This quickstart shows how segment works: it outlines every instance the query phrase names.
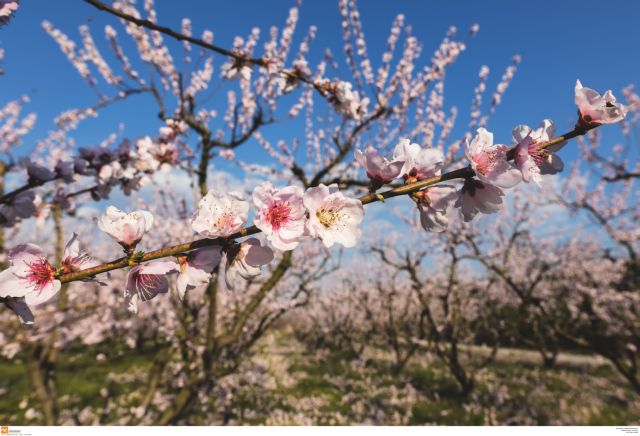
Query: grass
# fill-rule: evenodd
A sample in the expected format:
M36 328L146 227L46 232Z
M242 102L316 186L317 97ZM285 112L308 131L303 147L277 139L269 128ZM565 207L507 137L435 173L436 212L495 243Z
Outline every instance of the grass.
M640 415L640 400L610 366L590 364L583 358L551 368L544 368L527 354L510 353L476 374L476 388L470 396L462 397L459 387L443 365L419 353L398 375L389 370L390 356L377 348L357 362L341 351L309 352L290 333L280 332L257 345L254 360L246 363L247 367L260 367L261 378L253 381L229 379L235 393L225 404L217 404L215 423L248 424L283 424L312 423L320 425L340 424L475 425L492 424L565 425L638 425ZM146 370L150 367L155 353L153 349L131 350L116 343L98 346L74 348L61 353L57 376L62 407L76 413L87 406L101 408L110 400L122 406L109 412L107 423L139 404L142 389L146 382ZM37 424L41 419L32 413L26 419L25 412L38 406L27 379L23 362L1 359L0 367L0 421L17 424ZM106 360L96 360L98 354L105 354Z

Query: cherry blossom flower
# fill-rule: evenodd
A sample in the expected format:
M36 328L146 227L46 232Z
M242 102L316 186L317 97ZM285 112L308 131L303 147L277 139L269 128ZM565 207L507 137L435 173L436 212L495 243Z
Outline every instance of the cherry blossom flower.
M172 142L154 142L149 136L139 139L136 143L136 151L130 155L135 159L135 168L142 172L150 173L159 170L168 171L178 162L179 152L177 146Z
M609 124L616 123L625 118L628 110L625 106L617 102L611 90L607 90L604 95L600 95L597 91L582 86L581 82L577 79L575 87L575 102L578 107L580 118L580 123L588 126L590 125Z
M422 227L427 231L438 232L442 232L446 230L448 225L448 215L450 210L457 198L457 191L455 187L446 185L432 187L421 191L415 195L420 213L420 219Z
M514 186L522 180L522 176L519 170L513 166L506 159L507 147L501 144L493 144L493 134L483 128L479 128L476 135L470 143L467 139L465 154L471 163L471 167L480 180L486 184L490 184L502 188L510 188Z
M407 138L401 138L395 148L393 154L394 161L404 162L398 177L404 177L409 184L417 181L439 176L444 163L444 155L439 149L433 148L422 148L419 144L413 143Z
M366 147L364 153L360 150L356 150L355 154L355 158L358 162L365 170L368 176L371 180L372 188L375 190L399 177L400 171L402 169L404 162L395 160L391 161L380 155L376 149L370 145Z
M28 162L26 167L28 176L30 180L36 183L42 183L52 180L56 177L56 173L44 167L32 162Z
M70 161L66 162L59 159L55 167L55 173L56 177L62 178L66 182L71 184L74 180L74 173L75 175L74 166L74 162Z
M247 40L247 44L243 49L244 40L237 36L234 41L234 53L238 55L221 66L221 73L222 77L228 80L232 80L240 78L245 81L249 81L252 74L252 65L249 59L251 55L251 49L247 50L249 43Z
M7 23L15 13L19 6L19 0L0 0L0 25L3 25Z
M253 204L255 208L255 224L265 235L267 239L274 248L284 251L295 249L305 234L305 226L306 222L305 215L306 211L303 204L303 189L298 186L290 186L280 189L275 188L270 182L264 182L256 187L253 192Z
M56 279L56 270L47 260L42 249L35 244L21 244L10 250L7 254L10 267L0 273L0 297L23 297L27 305L32 306L43 303L50 299L60 290L61 282Z
M213 191L209 191L200 201L197 209L191 217L190 221L192 229L196 232L208 238L212 238L227 237L240 230L247 221L249 208L249 203L244 199L243 195L237 192L221 193L217 193Z
M126 213L113 206L109 206L98 222L98 227L127 250L134 248L140 241L145 233L152 227L153 221L153 216L150 212L140 210L129 213Z
M541 149L540 146L551 139L555 136L555 125L551 120L545 119L536 130L532 130L529 126L523 125L519 125L514 128L512 134L514 142L517 144L516 152L514 161L522 174L523 181L528 182L533 181L539 185L541 180L541 175L550 174L555 174L563 170L564 165L560 157L554 154L562 148L566 143L566 141Z
M222 246L211 246L197 249L184 256L178 257L178 275L176 284L180 299L183 299L187 290L209 283L213 271L220 263L222 255Z
M65 273L75 272L85 268L89 268L98 265L97 261L91 257L85 252L80 249L78 235L74 232L71 238L66 245L64 250L62 263L61 267L63 268Z
M20 193L15 196L7 203L0 205L0 215L3 220L2 221L4 225L11 225L19 218L27 218L33 216L36 212L36 206L35 201L36 197L34 191L29 190Z
M293 70L290 70L286 76L282 75L277 76L274 80L280 92L284 94L292 92L300 83L300 78L306 79L311 75L311 71L306 60L304 59L298 59L293 62Z
M127 276L124 292L125 304L130 312L137 313L138 307L138 301L147 301L152 299L160 293L167 293L169 288L169 283L166 275L176 270L177 266L175 262L165 261L156 261L135 266L131 268Z
M339 80L332 83L326 82L320 85L327 89L330 94L329 96L329 100L334 106L338 113L342 113L351 118L357 121L359 121L362 115L366 114L369 101L366 97L361 100L358 91L352 91L352 84L349 82Z
M250 280L261 273L261 266L270 263L274 257L273 252L268 246L262 246L260 241L255 238L249 238L233 248L226 254L225 271L225 282L228 289L235 289L239 276L245 280Z
M346 247L354 247L362 232L359 226L364 217L364 209L362 204L359 200L349 198L340 192L335 185L329 187L321 183L318 187L308 188L303 197L303 202L309 213L309 218L307 222L307 230L312 237L321 239L324 245L328 248L338 243Z
M478 212L489 214L499 211L502 207L502 203L503 191L499 188L491 184L488 184L476 179L467 179L458 193L458 198L454 206L459 209L464 221L469 222L476 216Z

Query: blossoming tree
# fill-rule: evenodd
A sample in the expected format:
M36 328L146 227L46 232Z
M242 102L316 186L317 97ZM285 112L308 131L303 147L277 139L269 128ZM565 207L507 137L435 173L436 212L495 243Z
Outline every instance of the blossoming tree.
M370 203L414 203L428 243L449 253L438 274L425 280L419 271L426 251L388 249L399 241L371 248L390 278L404 277L404 283L387 280L371 284L374 297L351 275L348 288L329 297L335 305L353 302L342 314L331 304L320 304L335 337L359 353L370 336L366 329L356 332L361 310L371 313L371 335L385 331L386 343L395 350L397 371L426 343L450 369L465 394L473 390L474 372L488 362L494 353L462 364L457 349L482 324L498 338L504 329L489 326L497 305L521 305L544 336L542 354L547 357L546 339L565 338L589 345L613 362L637 390L637 312L616 311L609 305L612 289L623 280L611 270L583 284L579 296L590 295L593 317L607 320L624 312L622 323L633 331L612 354L594 344L603 337L565 331L540 300L517 258L539 267L535 238L522 242L519 231L493 241L495 250L515 251L496 264L473 224L497 213L493 231L501 232L510 217L520 217L524 209L507 207L514 189L530 182L539 185L565 167L558 153L573 137L593 139L600 126L623 121L629 109L608 91L602 95L577 81L574 92L579 117L573 129L559 136L552 120L544 119L536 129L518 123L511 144L496 144L488 123L515 73L520 57L508 68L483 114L488 67L481 69L468 131L458 139L450 137L458 111L444 112L445 71L466 48L453 27L423 67L420 60L422 49L401 14L394 20L383 58L376 66L369 56L355 0L340 0L347 78L331 77L335 57L329 52L314 66L308 57L317 29L311 26L302 37L296 36L299 8L291 7L283 28L272 27L260 50L258 28L245 37L237 36L229 49L214 44L214 32L205 29L197 38L187 18L179 31L162 25L150 0L138 8L133 1L84 0L114 20L104 28L105 46L95 42L90 27L81 25L79 43L46 20L42 25L98 99L87 107L64 110L30 156L15 160L24 136L34 125L35 115L20 115L28 98L7 103L0 111L0 145L5 158L0 165L2 181L10 175L23 180L9 191L0 184L0 214L4 268L0 275L4 354L25 354L29 376L39 400L44 423L68 422L72 413L59 404L55 372L59 351L78 341L89 345L122 335L133 349L153 342L155 352L144 388L131 414L129 407L107 401L97 422L148 423L210 422L217 406L211 395L224 377L237 372L257 341L287 313L305 306L331 280L362 237ZM116 134L95 147L76 147L69 135L107 106L128 104L139 93L153 96L161 128L144 136L116 142ZM603 211L591 203L609 188L569 187L574 196L560 195L553 200L592 213L615 242L630 250L627 261L611 260L621 270L636 268L636 230L625 226L637 218L637 207L627 219L612 205ZM637 178L637 171L599 155L596 148L580 142L587 161L598 161L605 172L601 184ZM33 218L53 222L55 245L36 240L14 244L12 239ZM94 226L76 216L80 205L88 200L108 204L96 224L115 244L93 241ZM304 138L270 138L266 126L285 117L304 123ZM539 280L557 281L552 292L569 293L578 269L565 268L548 278L545 263ZM227 161L246 177L233 187L217 182L214 161ZM251 144L260 146L270 159L259 165L236 157ZM212 108L203 93L214 84L227 90L225 99ZM476 258L488 273L474 283L474 272L458 265L465 258ZM184 175L193 188L186 196L162 179ZM5 24L18 8L18 0L0 2L0 23ZM555 254L575 263L580 240ZM567 303L566 311L582 321L585 314L579 301ZM136 50L128 53L115 26L118 21ZM132 204L111 204L118 191L133 198ZM595 286L607 288L606 297L589 294ZM637 107L637 96L627 91L626 100ZM180 49L185 60L180 68L176 59ZM616 199L619 209L628 197Z

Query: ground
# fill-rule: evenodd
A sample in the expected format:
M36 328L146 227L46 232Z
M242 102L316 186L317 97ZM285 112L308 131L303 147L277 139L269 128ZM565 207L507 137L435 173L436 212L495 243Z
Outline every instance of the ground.
M543 368L536 352L509 349L500 351L495 361L477 374L476 390L469 396L463 397L453 379L439 362L427 353L419 353L400 374L391 371L391 355L379 349L368 349L362 358L353 359L340 352L320 351L309 352L289 331L283 330L262 338L250 360L244 363L242 373L221 380L212 397L217 400L215 416L194 418L194 423L208 422L234 424L305 424L470 425L507 424L526 425L640 425L640 397L629 389L625 382L605 360L594 356L562 354L554 368ZM60 402L67 411L60 419L66 423L97 424L98 410L110 402L114 404L102 418L102 422L123 423L117 416L134 414L141 395L134 387L144 387L153 350L136 351L99 346L64 353L59 370ZM14 425L39 423L41 418L35 397L31 394L22 362L2 360L0 364L0 422Z

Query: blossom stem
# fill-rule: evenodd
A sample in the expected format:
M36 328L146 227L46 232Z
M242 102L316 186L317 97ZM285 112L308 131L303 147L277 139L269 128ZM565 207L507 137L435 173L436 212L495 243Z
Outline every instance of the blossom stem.
M475 174L469 165L446 173L439 176L409 184L379 193L370 193L359 198L363 205L385 200L389 198L411 194L425 188L447 180L471 178ZM260 233L261 231L254 225L243 229L226 238L210 239L201 239L151 251L147 252L140 258L141 262L179 255L198 248L217 245L224 245L228 241ZM90 268L71 273L61 274L57 278L63 283L89 279L99 274L114 270L125 268L129 266L129 257L124 257ZM573 130L539 145L542 150L548 147L584 134L599 125L584 126L578 124ZM515 155L515 146L507 154L507 159L512 160Z

